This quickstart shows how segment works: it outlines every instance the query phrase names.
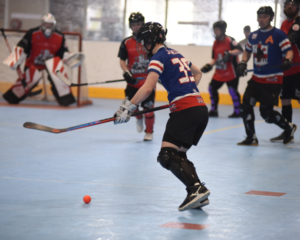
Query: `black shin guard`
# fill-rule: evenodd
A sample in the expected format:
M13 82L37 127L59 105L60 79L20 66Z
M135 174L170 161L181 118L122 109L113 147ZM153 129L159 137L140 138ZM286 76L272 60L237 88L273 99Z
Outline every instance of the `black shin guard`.
M254 123L255 119L253 107L250 105L245 104L241 104L240 107L240 115L243 119L244 124L246 133L248 137L253 137L254 133L255 135L255 130Z
M196 172L196 170L192 162L185 158L180 157L177 152L176 149L172 148L162 148L158 156L157 161L165 168L169 170L187 187L189 187L195 185L195 183L200 183L200 181Z
M288 122L292 122L292 114L293 110L292 109L292 105L290 104L291 105L286 105L282 106L282 115Z
M263 105L260 106L260 111L261 115L266 122L269 123L273 123L285 130L289 130L291 127L290 123L278 112L274 110L273 111L273 106Z

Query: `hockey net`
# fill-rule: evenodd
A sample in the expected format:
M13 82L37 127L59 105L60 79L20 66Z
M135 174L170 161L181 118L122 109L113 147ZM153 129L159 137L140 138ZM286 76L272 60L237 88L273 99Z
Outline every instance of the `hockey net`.
M3 60L9 55L9 50L6 44L5 40L1 34L0 39L0 99L4 100L3 99L2 95L13 85L18 78L18 75L16 71L11 69L3 64ZM56 101L51 90L51 86L48 80L47 72L43 69L42 74L43 77L40 81L37 87L35 87L33 91L42 90L40 94L26 98L26 101L42 104L50 104ZM65 36L66 42L68 48L71 53L78 52L82 52L82 38L81 34L77 33L67 32L63 32ZM68 67L66 67L68 77L72 83L87 83L85 62L81 66L72 69ZM85 105L92 104L91 100L88 99L88 86L83 86L81 87L72 87L72 92L76 100L76 105L79 106ZM4 29L9 45L11 49L18 43L25 34L27 30L18 30ZM23 72L24 66L24 62L21 68Z

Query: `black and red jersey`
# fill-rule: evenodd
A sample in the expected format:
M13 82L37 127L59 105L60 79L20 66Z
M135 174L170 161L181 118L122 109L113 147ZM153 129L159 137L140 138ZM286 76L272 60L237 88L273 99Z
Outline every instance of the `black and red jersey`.
M118 56L121 60L127 61L127 66L133 75L134 78L141 77L141 78L145 78L145 80L140 80L137 84L133 85L129 84L128 85L132 86L135 88L140 88L144 83L147 77L147 67L148 69L149 60L144 57L137 52L136 45L139 44L133 36L126 38L122 41L119 51Z
M225 36L224 40L215 40L214 43L212 53L212 58L217 61L216 62L216 69L215 73L213 77L214 80L224 82L230 81L236 78L237 76L235 70L239 61L237 56L231 56L229 61L218 63L223 59L224 55L224 52L236 49L243 51L242 47L236 42L234 38L227 36Z
M64 54L64 52L68 52L68 49L66 45L64 36L60 31L55 30L49 38L46 38L42 31L41 32L40 27L36 27L27 31L25 35L19 42L16 46L22 47L27 55L25 66L29 67L32 65L39 69L45 69L44 61L48 59L53 57L58 56L62 59Z
M291 42L291 44L294 56L293 57L293 63L300 63L300 17L298 16L297 18L291 21L285 20L283 22L281 26L281 30L290 38L291 35L295 35L293 37L296 41L295 43ZM294 66L291 69L284 71L284 76L287 76L295 74L300 72L300 66L298 65Z

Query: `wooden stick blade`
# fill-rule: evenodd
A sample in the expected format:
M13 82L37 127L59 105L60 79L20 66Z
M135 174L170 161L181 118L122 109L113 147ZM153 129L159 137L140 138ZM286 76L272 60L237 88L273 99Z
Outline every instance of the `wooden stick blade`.
M25 122L23 125L23 127L36 130L44 131L54 133L58 133L65 132L61 129L59 129L48 127L43 125L30 122Z

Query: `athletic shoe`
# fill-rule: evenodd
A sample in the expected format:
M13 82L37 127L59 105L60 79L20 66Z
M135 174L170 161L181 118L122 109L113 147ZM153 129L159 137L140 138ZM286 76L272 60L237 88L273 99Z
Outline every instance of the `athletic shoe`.
M285 137L285 131L284 131L278 136L270 139L271 142L278 143L283 143L283 141Z
M141 117L141 118L136 120L136 128L139 133L143 131L144 128L143 123L143 117Z
M144 137L144 141L152 141L153 137L153 133L146 133Z
M178 210L180 211L184 211L193 208L199 204L199 202L203 201L203 200L207 199L210 194L210 192L204 185L200 184L201 185L197 185L189 187L186 189L188 193L186 198L183 203L179 206Z
M227 117L229 118L240 118L240 115L235 112L232 113L232 114Z
M218 117L218 111L216 110L212 110L214 111L209 111L209 117Z
M209 198L205 199L202 201L197 203L199 204L195 205L196 206L192 208L195 209L200 209L205 206L209 205L209 199L207 199Z
M293 141L291 140L294 140L294 134L297 129L297 125L293 124L292 123L292 128L289 130L285 130L285 136L283 142L285 144L287 144Z
M247 137L245 140L239 143L237 143L237 145L252 146L258 146L258 139L255 137Z

